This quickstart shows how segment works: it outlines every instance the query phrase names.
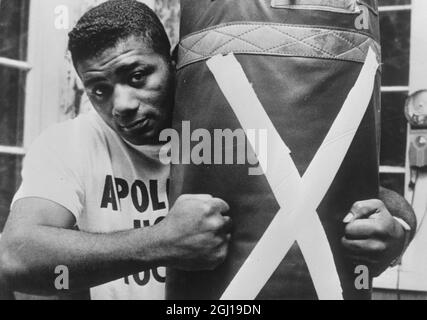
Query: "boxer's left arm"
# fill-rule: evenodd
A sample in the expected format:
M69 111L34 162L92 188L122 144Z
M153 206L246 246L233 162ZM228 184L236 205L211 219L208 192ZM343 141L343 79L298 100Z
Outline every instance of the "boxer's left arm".
M346 224L345 233L342 242L347 251L349 256L358 263L367 265L370 269L373 277L378 276L388 268L392 262L399 257L407 246L409 240L412 240L415 234L416 226L416 220L414 211L403 197L392 191L381 187L380 196L380 200L375 200L361 201L354 204L344 222ZM403 226L395 217L403 220L411 229L408 239L407 232Z

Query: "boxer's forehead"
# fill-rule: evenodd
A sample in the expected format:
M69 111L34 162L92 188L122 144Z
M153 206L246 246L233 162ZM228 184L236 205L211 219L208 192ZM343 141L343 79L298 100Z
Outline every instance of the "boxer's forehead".
M107 49L93 57L82 60L77 63L77 71L85 83L95 76L103 74L107 76L113 74L127 71L136 67L151 68L164 58L159 54L141 37L132 36L126 39L121 40L113 47Z

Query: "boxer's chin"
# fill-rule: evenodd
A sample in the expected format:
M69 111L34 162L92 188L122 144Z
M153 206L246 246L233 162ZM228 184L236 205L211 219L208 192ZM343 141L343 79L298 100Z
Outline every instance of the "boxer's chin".
M128 131L130 130L120 130L120 134L122 138L123 138L130 143L137 146L150 145L155 145L160 144L159 140L160 134L162 130L166 129L166 126L161 122L155 120L151 120L149 125L148 125L143 128L137 128L134 130Z

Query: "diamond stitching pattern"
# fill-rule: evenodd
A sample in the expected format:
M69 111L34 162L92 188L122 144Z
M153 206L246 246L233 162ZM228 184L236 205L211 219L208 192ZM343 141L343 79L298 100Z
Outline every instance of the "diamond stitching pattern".
M231 52L238 53L309 57L363 62L370 46L380 55L380 48L377 42L364 34L348 31L316 27L308 27L291 25L260 23L236 23L221 25L193 34L182 40L179 46L179 59L178 68L182 68L192 63L207 59L219 53L226 54ZM266 35L260 42L260 33Z

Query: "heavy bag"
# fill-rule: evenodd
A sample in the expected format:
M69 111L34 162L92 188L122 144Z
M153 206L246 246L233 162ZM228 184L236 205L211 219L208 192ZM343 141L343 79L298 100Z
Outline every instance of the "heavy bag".
M376 0L181 0L182 13L181 24L181 39L178 52L176 99L174 114L174 127L185 141L183 122L191 125L191 130L207 129L213 137L216 129L238 129L242 127L206 62L215 55L234 53L276 130L289 148L298 171L303 176L326 136L360 74L370 47L380 58L378 8ZM241 164L190 163L181 160L179 164L173 163L170 196L172 205L181 194L210 194L225 200L231 207L230 215L234 225L229 254L224 264L210 272L187 272L171 269L167 270L167 299L185 300L190 299L219 299L245 262L273 220L280 208L265 175L248 175L249 163ZM354 202L378 197L379 182L379 142L378 127L380 115L380 71L376 74L374 90L368 108L346 155L317 212L329 242L345 299L370 299L370 290L356 285L358 263L346 257L341 244L345 226L343 220ZM285 258L258 295L256 299L319 299L299 246L296 242ZM191 141L191 147L197 146L197 141Z

